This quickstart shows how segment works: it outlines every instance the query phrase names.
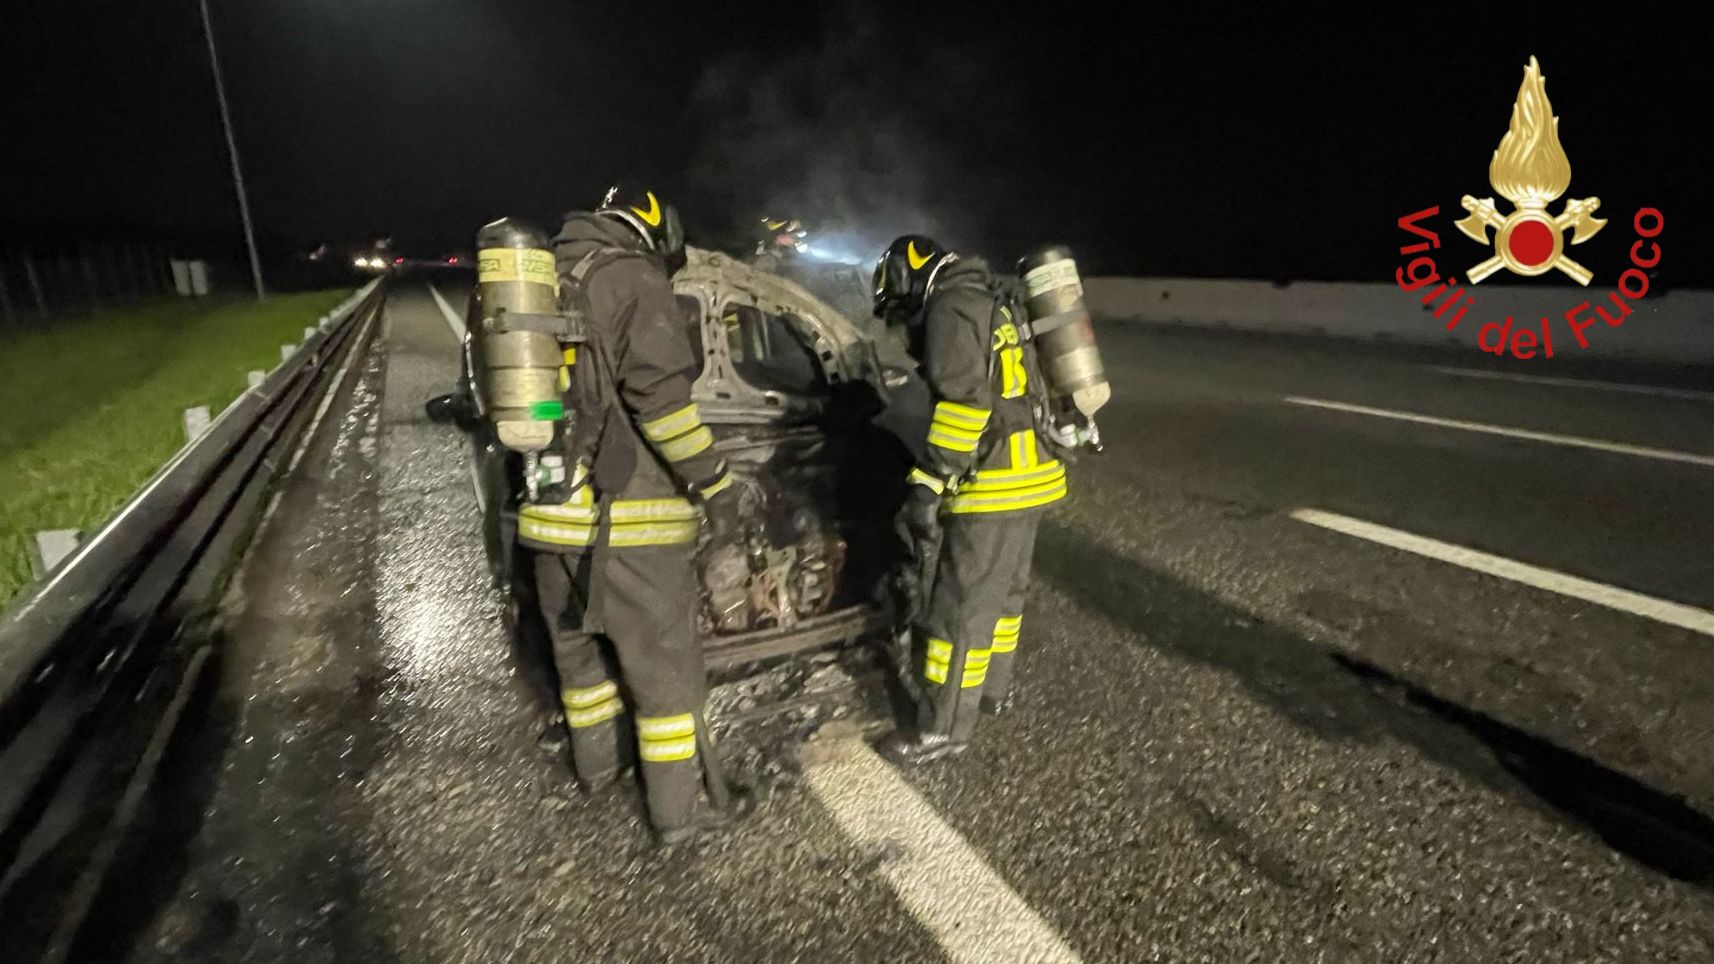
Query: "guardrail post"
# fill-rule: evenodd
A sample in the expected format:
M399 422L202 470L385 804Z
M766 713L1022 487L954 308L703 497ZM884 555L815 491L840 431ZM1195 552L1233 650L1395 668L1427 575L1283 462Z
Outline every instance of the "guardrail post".
M42 318L47 318L48 310L42 286L33 257L26 251L23 261L27 280L31 289L36 306L38 315Z
M209 406L197 406L183 410L183 424L187 444L194 441L209 429L211 422Z
M34 577L39 579L45 576L78 547L82 534L78 529L38 530L29 544L30 560Z
M303 340L306 342L318 332L318 327L305 327L303 330Z
M10 326L15 323L15 316L13 306L5 276L4 264L0 262L0 314L3 314L7 325Z
M290 344L284 344L280 346L281 362L289 360L296 351L298 346Z

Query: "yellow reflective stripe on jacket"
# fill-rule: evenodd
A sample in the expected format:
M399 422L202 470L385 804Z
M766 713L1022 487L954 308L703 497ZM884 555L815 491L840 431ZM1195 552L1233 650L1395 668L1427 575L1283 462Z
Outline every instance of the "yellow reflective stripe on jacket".
M1010 652L1016 649L1021 627L1021 616L1000 617L996 622L991 647L991 652L996 653Z
M596 529L592 521L587 524L559 523L532 516L529 512L529 506L519 513L518 536L534 542L552 545L582 547L592 545Z
M663 441L656 441L656 447L662 457L671 462L683 461L696 455L713 445L713 436L711 430L705 426L699 425L676 437Z
M961 486L947 502L948 511L961 514L1018 511L1050 504L1064 497L1068 491L1064 467L1054 459L1032 468L980 470L971 481Z
M946 486L945 482L920 468L914 468L906 480L910 484L917 484L924 485L937 495L943 494Z
M946 640L930 638L927 645L924 675L928 681L938 684L945 684L949 675L954 646ZM968 688L982 685L992 656L989 649L973 649L966 651L960 688Z
M1003 492L967 494L963 489L949 502L948 511L959 514L1011 512L1044 506L1065 498L1068 490L1062 474L1056 481L1039 486L1023 487Z
M663 717L637 717L637 727L639 754L645 762L671 762L688 759L695 755L696 749L694 716L688 713Z
M609 545L616 547L681 544L695 541L698 530L698 517L695 509L685 498L615 500L609 508L610 524ZM564 505L524 505L519 512L519 536L538 543L571 547L585 547L595 544L599 516L587 487L583 487Z
M1020 397L1024 394L1027 384L1027 371L1023 363L1023 349L1019 347L1007 347L998 349L999 357L999 370L1001 374L1001 398L1012 399Z
M988 411L944 400L937 403L927 439L929 443L956 452L965 453L974 452L991 415Z
M985 428L991 416L991 411L977 408L946 400L942 400L935 405L934 421L958 428L979 432Z
M733 481L732 475L729 469L723 469L718 480L700 489L700 495L705 501L712 498L732 485Z
M1032 430L1025 430L1012 433L1008 436L1009 453L1011 457L1011 466L1015 469L1031 468L1040 464L1038 454L1036 433Z
M641 424L641 429L646 437L652 441L660 442L673 438L701 425L698 407L694 402L675 411L656 419Z
M966 438L947 432L937 425L932 427L926 440L931 444L956 452L965 453L974 452L978 443L978 438Z
M695 508L686 499L677 497L651 499L619 500L614 502L610 510L610 517L615 525L651 521L663 522L676 521L695 521L697 517Z
M613 524L608 537L610 546L618 548L659 545L671 545L695 542L698 530L698 523L693 520L686 522L652 522Z
M958 493L994 493L1007 492L1023 488L1038 488L1065 480L1065 467L1054 460L1032 468L1018 470L1006 469L979 470L972 479L959 487Z

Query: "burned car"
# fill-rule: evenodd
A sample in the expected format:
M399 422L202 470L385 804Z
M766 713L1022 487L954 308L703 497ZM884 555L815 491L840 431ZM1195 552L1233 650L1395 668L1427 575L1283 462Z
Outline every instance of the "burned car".
M910 390L904 371L884 366L882 347L872 333L786 277L762 271L724 254L692 248L672 284L700 360L692 394L739 486L746 524L740 544L698 546L701 601L697 628L710 666L718 668L888 633L897 619L906 549L892 522L903 499L911 458L897 435L874 422L892 394ZM517 631L530 634L536 611L525 556L513 539L523 486L523 455L499 441L482 388L482 309L473 291L459 392L430 402L431 415L457 421L472 434L483 510L483 526L494 576L511 596Z

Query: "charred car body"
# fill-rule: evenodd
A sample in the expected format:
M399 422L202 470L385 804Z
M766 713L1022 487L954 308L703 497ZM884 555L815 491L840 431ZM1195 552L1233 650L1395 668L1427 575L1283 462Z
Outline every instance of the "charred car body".
M901 503L911 458L895 435L871 421L885 407L888 377L875 341L862 326L789 280L719 253L690 248L687 265L674 276L673 287L701 362L692 395L739 487L746 525L740 543L698 547L702 597L697 627L710 665L718 668L892 631L907 549L891 523ZM513 535L531 459L502 437L508 423L495 419L517 401L500 397L484 372L509 363L490 356L516 350L491 332L493 312L479 286L471 295L460 392L430 403L431 413L456 419L472 433L487 545L494 575L512 599L516 631L527 636L537 629L532 581Z

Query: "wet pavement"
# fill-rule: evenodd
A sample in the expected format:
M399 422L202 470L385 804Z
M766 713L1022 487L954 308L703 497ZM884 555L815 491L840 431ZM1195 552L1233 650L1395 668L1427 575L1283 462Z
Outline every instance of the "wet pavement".
M449 388L457 368L454 336L423 283L396 284L381 332L334 404L228 599L219 686L169 771L147 874L114 909L113 952L141 961L822 961L845 960L1328 961L1701 961L1714 959L1714 759L1714 639L1319 529L1286 515L1301 506L1338 512L1693 605L1713 606L1714 471L1283 405L1292 393L1714 454L1714 403L1455 379L1389 354L1124 328L1102 332L1116 387L1105 456L1074 466L1074 499L1044 526L1020 653L1020 701L962 757L895 779L857 741L885 727L887 710L868 654L795 661L714 694L724 754L763 794L757 813L731 835L665 850L649 843L634 786L583 799L540 736L538 703L515 666L500 593L489 587L463 436L422 416L422 401ZM874 780L875 812L852 815L848 780Z

